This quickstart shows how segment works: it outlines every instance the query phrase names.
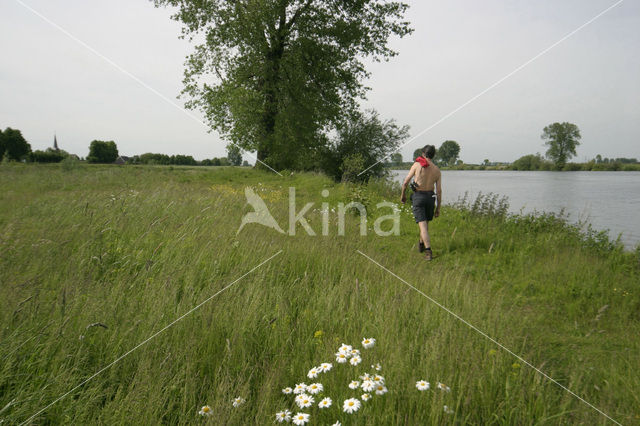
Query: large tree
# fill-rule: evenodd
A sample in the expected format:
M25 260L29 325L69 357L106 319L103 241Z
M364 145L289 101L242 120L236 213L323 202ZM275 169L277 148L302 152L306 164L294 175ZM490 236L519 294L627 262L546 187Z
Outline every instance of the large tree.
M31 152L31 146L24 138L20 130L7 127L4 131L0 131L0 160L6 152L8 159L15 160L20 160L26 158Z
M553 161L558 169L562 169L569 159L576 155L576 148L580 143L581 135L578 127L574 124L566 122L560 123L556 122L545 127L541 136L548 148L546 156Z
M95 140L90 143L89 154L86 160L91 163L113 163L117 159L118 155L118 150L116 145L114 141L103 141Z
M183 94L188 97L187 108L202 110L211 126L227 139L249 151L257 151L258 159L276 168L299 168L298 160L327 143L326 131L335 127L336 121L356 111L358 98L362 98L368 88L361 83L369 75L362 60L367 57L377 60L389 58L397 54L386 45L391 35L403 37L412 31L402 17L408 6L401 2L377 0L153 0L156 6L172 6L177 9L172 18L183 23L183 37L199 41L186 63Z
M240 166L242 163L242 153L240 149L237 145L232 144L228 144L230 145L227 145L227 157L231 165L236 166Z
M441 146L436 150L435 160L440 163L447 166L451 166L455 165L458 158L460 151L460 146L456 141L448 140L443 142Z

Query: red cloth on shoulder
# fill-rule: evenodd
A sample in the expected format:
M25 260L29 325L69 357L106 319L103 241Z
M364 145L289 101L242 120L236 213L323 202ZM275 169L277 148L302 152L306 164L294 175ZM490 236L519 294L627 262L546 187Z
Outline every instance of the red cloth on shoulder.
M415 161L420 163L422 167L428 167L429 165L427 159L421 156L419 157L417 157Z

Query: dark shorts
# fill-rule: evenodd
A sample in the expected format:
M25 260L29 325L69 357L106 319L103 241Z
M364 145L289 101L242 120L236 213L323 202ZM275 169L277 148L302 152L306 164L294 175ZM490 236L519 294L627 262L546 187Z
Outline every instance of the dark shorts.
M415 219L416 223L423 221L429 221L433 220L435 205L435 195L434 191L416 191L411 196L413 214Z

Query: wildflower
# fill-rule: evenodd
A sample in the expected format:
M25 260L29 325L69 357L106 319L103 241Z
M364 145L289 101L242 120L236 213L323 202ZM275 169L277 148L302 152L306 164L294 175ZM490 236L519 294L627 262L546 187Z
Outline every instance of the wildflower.
M446 405L444 405L444 412L448 414L452 414L454 411L455 410L451 409Z
M315 394L319 393L323 391L323 385L320 383L314 383L307 386L307 391L311 394Z
M349 362L351 362L349 363L354 366L359 365L362 360L360 356L358 355L356 355L352 357Z
M335 354L336 358L336 361L339 363L346 363L348 359L347 355L346 354L342 352L339 352Z
M318 367L317 368L323 372L327 372L331 370L333 366L332 365L331 363L323 363Z
M327 408L331 406L332 404L332 400L328 397L327 397L323 399L318 403L319 408Z
M213 413L211 409L208 405L204 405L198 413L199 415L204 416L209 416L213 415Z
M379 375L375 375L373 378L374 383L380 384L384 384L385 379L384 378L383 376Z
M332 425L333 426L341 426L341 425L340 421L335 421L337 422Z
M324 334L325 333L321 330L319 330L314 333L314 338L321 338Z
M310 415L305 413L300 413L299 411L293 418L293 423L296 425L303 425L307 423L309 421Z
M364 338L362 342L362 344L363 348L367 349L373 347L375 344L376 340L373 338Z
M377 385L375 393L378 395L382 395L388 392L387 388L384 385Z
M365 375L360 376L360 379L363 380L370 380L372 379L372 375L371 377L368 373L363 374Z
M319 373L318 369L315 368L315 367L308 371L307 377L312 379L317 377Z
M305 392L307 387L308 386L304 383L301 383L296 385L293 391L294 394L300 394Z
M343 344L339 347L338 352L341 352L346 354L351 352L352 348L353 350L352 346L341 343Z
M361 387L365 392L370 392L374 390L375 388L375 383L371 380L363 380Z
M488 352L490 356L492 356L496 355L497 351L494 349L490 349L492 350L488 350L490 351Z
M420 391L424 391L429 389L430 387L430 383L423 380L419 380L421 381L416 382L416 388Z
M285 394L291 394L293 391L291 387L287 387L283 389L282 388L282 393Z
M350 398L350 399L345 400L343 404L343 411L350 414L357 411L360 408L361 404L359 400L354 398Z
M246 401L245 399L241 397L238 397L233 400L233 407L237 407L245 403Z
M296 401L297 405L301 408L305 408L311 406L314 402L314 398L310 396L305 394L301 394L296 397Z
M366 393L362 395L361 398L364 401L368 401L371 397L369 393Z
M444 391L449 392L450 392L450 388L444 384L439 382L438 381L437 386L438 388Z
M286 410L276 413L276 422L282 423L285 422L289 422L291 419L291 413L289 410Z
M371 368L375 369L376 371L380 371L382 367L381 366L378 362L377 364L373 365L371 365Z
M357 349L353 349L350 351L350 355L353 356L358 356L360 355L360 351Z
M518 369L522 366L519 363L515 362L512 364L512 368L517 369Z
M349 385L349 388L354 390L358 388L360 385L361 384L357 381L351 381Z

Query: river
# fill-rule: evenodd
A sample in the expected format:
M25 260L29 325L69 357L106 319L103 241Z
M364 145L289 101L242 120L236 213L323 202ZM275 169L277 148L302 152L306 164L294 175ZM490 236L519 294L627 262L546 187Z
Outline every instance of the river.
M558 213L562 210L569 215L569 220L573 222L586 221L598 230L609 230L611 238L615 238L619 235L626 248L632 249L640 243L640 172L590 172L496 171L457 171L450 170L442 172L443 204L451 204L468 192L472 201L478 193L493 193L508 196L511 213L541 211ZM401 182L407 174L407 170L393 170L394 179Z

